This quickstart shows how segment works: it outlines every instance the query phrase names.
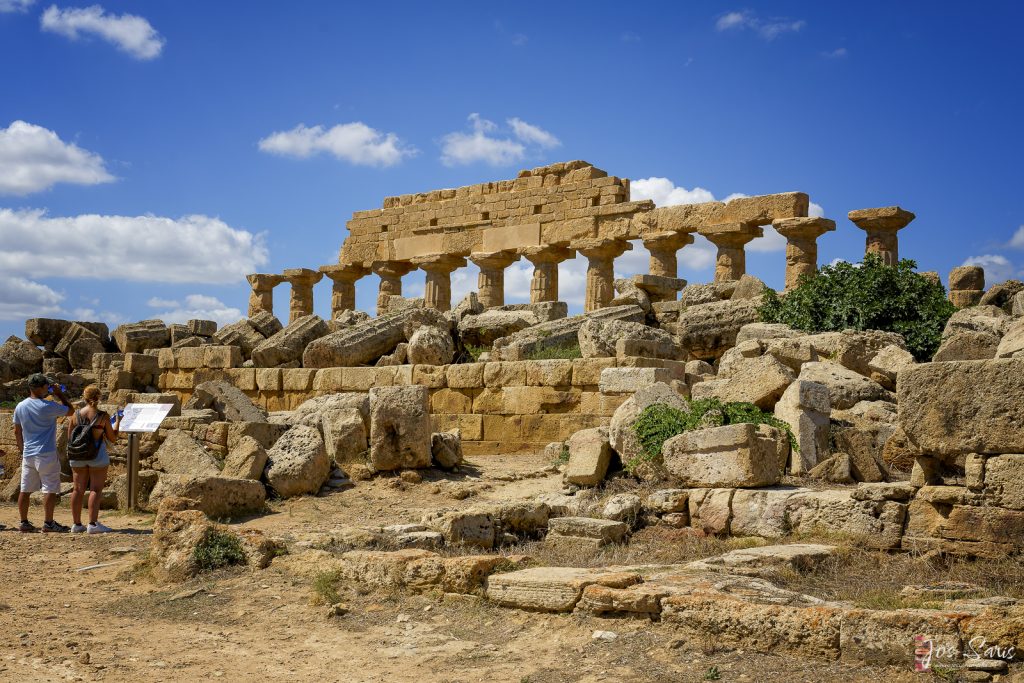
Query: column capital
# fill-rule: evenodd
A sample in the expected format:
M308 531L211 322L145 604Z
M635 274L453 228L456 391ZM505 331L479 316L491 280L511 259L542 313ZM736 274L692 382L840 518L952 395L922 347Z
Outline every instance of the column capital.
M582 255L588 258L615 258L627 251L632 250L632 244L625 240L596 238L580 240L570 245L575 250Z
M513 250L503 250L492 252L474 252L469 255L468 259L481 268L506 268L522 256Z
M312 286L317 283L323 278L324 274L321 272L306 268L296 268L292 269L285 269L283 272L283 278L290 283L295 284Z
M698 232L718 247L724 247L741 248L747 243L754 239L763 235L763 229L756 224L743 222L728 222L702 227Z
M411 258L410 262L417 267L428 272L449 273L457 269L468 265L464 257L447 254L433 254L424 256Z
M649 250L667 250L676 251L694 242L694 238L692 234L685 232L678 232L670 231L666 232L655 233L645 236L642 240L643 246Z
M848 216L849 220L856 224L858 228L870 232L895 232L905 227L916 218L915 214L898 206L871 208L849 211Z
M561 246L545 245L540 245L521 248L518 252L536 266L538 263L558 263L573 258L576 252L573 249Z
M820 217L793 217L773 220L772 226L779 234L789 239L816 239L825 233L836 230L835 221Z
M270 274L256 273L247 275L246 278L254 290L267 290L271 289L285 281L285 276L278 274Z
M371 263L370 269L375 275L386 277L399 278L409 273L416 267L407 261L375 261Z
M361 264L330 264L319 267L319 272L335 282L353 282L369 274L370 270Z

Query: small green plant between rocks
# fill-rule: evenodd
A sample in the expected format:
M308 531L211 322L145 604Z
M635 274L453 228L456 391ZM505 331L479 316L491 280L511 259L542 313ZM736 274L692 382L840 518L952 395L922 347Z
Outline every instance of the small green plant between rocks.
M552 465L557 466L567 464L569 461L570 455L568 446L565 444L563 444L558 456L552 460Z
M196 547L194 551L194 558L198 567L202 571L209 571L232 565L246 564L246 556L239 539L233 534L217 530L210 530Z
M580 346L577 344L572 345L568 345L545 347L536 349L527 355L527 360L546 360L569 359L577 359L582 357Z
M329 605L333 605L341 602L341 597L337 589L342 573L338 570L321 572L316 575L313 581L312 586L313 595L311 600L314 604Z
M745 423L764 424L774 427L785 433L794 452L799 449L790 427L787 423L764 411L753 404L744 402L723 403L715 398L688 401L689 411L679 409L660 403L652 404L643 410L632 425L641 445L641 454L624 465L631 472L642 463L654 463L661 459L663 445L665 441L683 432L724 425Z

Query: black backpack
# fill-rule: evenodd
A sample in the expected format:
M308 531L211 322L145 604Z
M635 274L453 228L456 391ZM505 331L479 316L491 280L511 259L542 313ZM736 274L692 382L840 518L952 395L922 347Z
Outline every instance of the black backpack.
M98 453L98 447L99 441L93 438L92 432L103 413L97 411L95 418L89 424L84 424L79 411L75 413L76 423L71 432L67 447L68 459L82 461L95 459Z

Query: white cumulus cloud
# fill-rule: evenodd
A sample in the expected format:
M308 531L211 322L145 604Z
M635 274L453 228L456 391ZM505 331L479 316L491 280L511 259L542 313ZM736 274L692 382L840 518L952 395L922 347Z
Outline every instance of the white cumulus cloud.
M148 302L149 306L155 308L167 308L162 312L156 313L154 317L168 323L184 323L191 319L212 320L217 322L219 327L233 323L244 317L240 309L229 306L215 297L201 294L192 294L185 297L184 302L166 300L155 297Z
M417 149L405 145L395 133L383 133L361 122L339 124L327 129L320 125L310 127L300 124L291 130L275 132L259 141L259 149L265 152L299 158L306 158L322 152L328 153L341 160L357 165L384 167L392 166L417 153Z
M235 283L268 261L268 253L263 235L233 228L217 218L197 214L176 219L149 215L137 216L87 215L52 217L37 209L15 210L0 208L0 272L29 276L45 273L52 277L60 277L149 282L168 282Z
M41 26L42 30L59 34L74 40L84 36L94 35L112 44L120 50L140 60L148 60L156 58L161 52L166 41L144 17L127 14L120 15L106 14L104 9L98 5L81 8L60 9L52 4L41 16Z
M534 153L562 145L556 136L540 127L514 117L506 121L509 130L503 133L495 122L483 118L477 113L471 113L468 118L471 130L469 132L459 131L448 133L441 139L442 151L441 162L447 166L465 165L480 162L495 166L507 166L525 159L529 153Z
M0 13L9 13L18 12L22 13L27 12L28 8L33 4L35 0L0 0Z
M772 18L765 20L758 17L753 11L732 11L720 16L716 21L715 26L718 31L728 31L751 30L765 40L770 41L785 33L795 33L803 29L806 25L805 20L795 20L783 18Z
M985 254L967 258L962 265L974 265L984 267L986 284L990 285L1003 282L1014 277L1016 273L1016 269L1012 263L1006 257L996 254Z
M64 298L62 294L47 286L24 277L2 273L0 277L0 320L19 320L31 317L42 317L58 314L61 310L60 305Z
M72 143L65 142L52 130L17 119L6 128L0 128L0 194L23 195L47 189L58 183L89 185L110 182L115 179L105 168L104 161L99 155L83 149Z
M650 199L658 206L699 203L715 201L714 195L709 191L701 187L695 187L691 189L675 185L670 179L661 177L652 177L630 181L630 194L632 201Z
M1019 248L1024 249L1024 225L1021 225L1010 239L1008 246L1012 248Z

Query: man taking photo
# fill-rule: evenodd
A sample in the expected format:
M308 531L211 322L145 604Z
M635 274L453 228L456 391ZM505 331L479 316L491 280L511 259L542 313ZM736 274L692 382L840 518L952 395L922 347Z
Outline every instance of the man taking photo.
M36 532L36 528L28 519L30 496L33 492L41 490L44 494L45 523L42 528L42 532L65 532L69 529L53 520L54 510L60 489L60 466L56 445L56 420L61 417L73 415L75 410L64 395L60 385L51 385L45 375L36 373L28 378L29 397L20 402L15 409L13 418L17 445L22 455L21 487L18 502L21 519L20 532ZM60 404L44 399L51 392L59 400Z

